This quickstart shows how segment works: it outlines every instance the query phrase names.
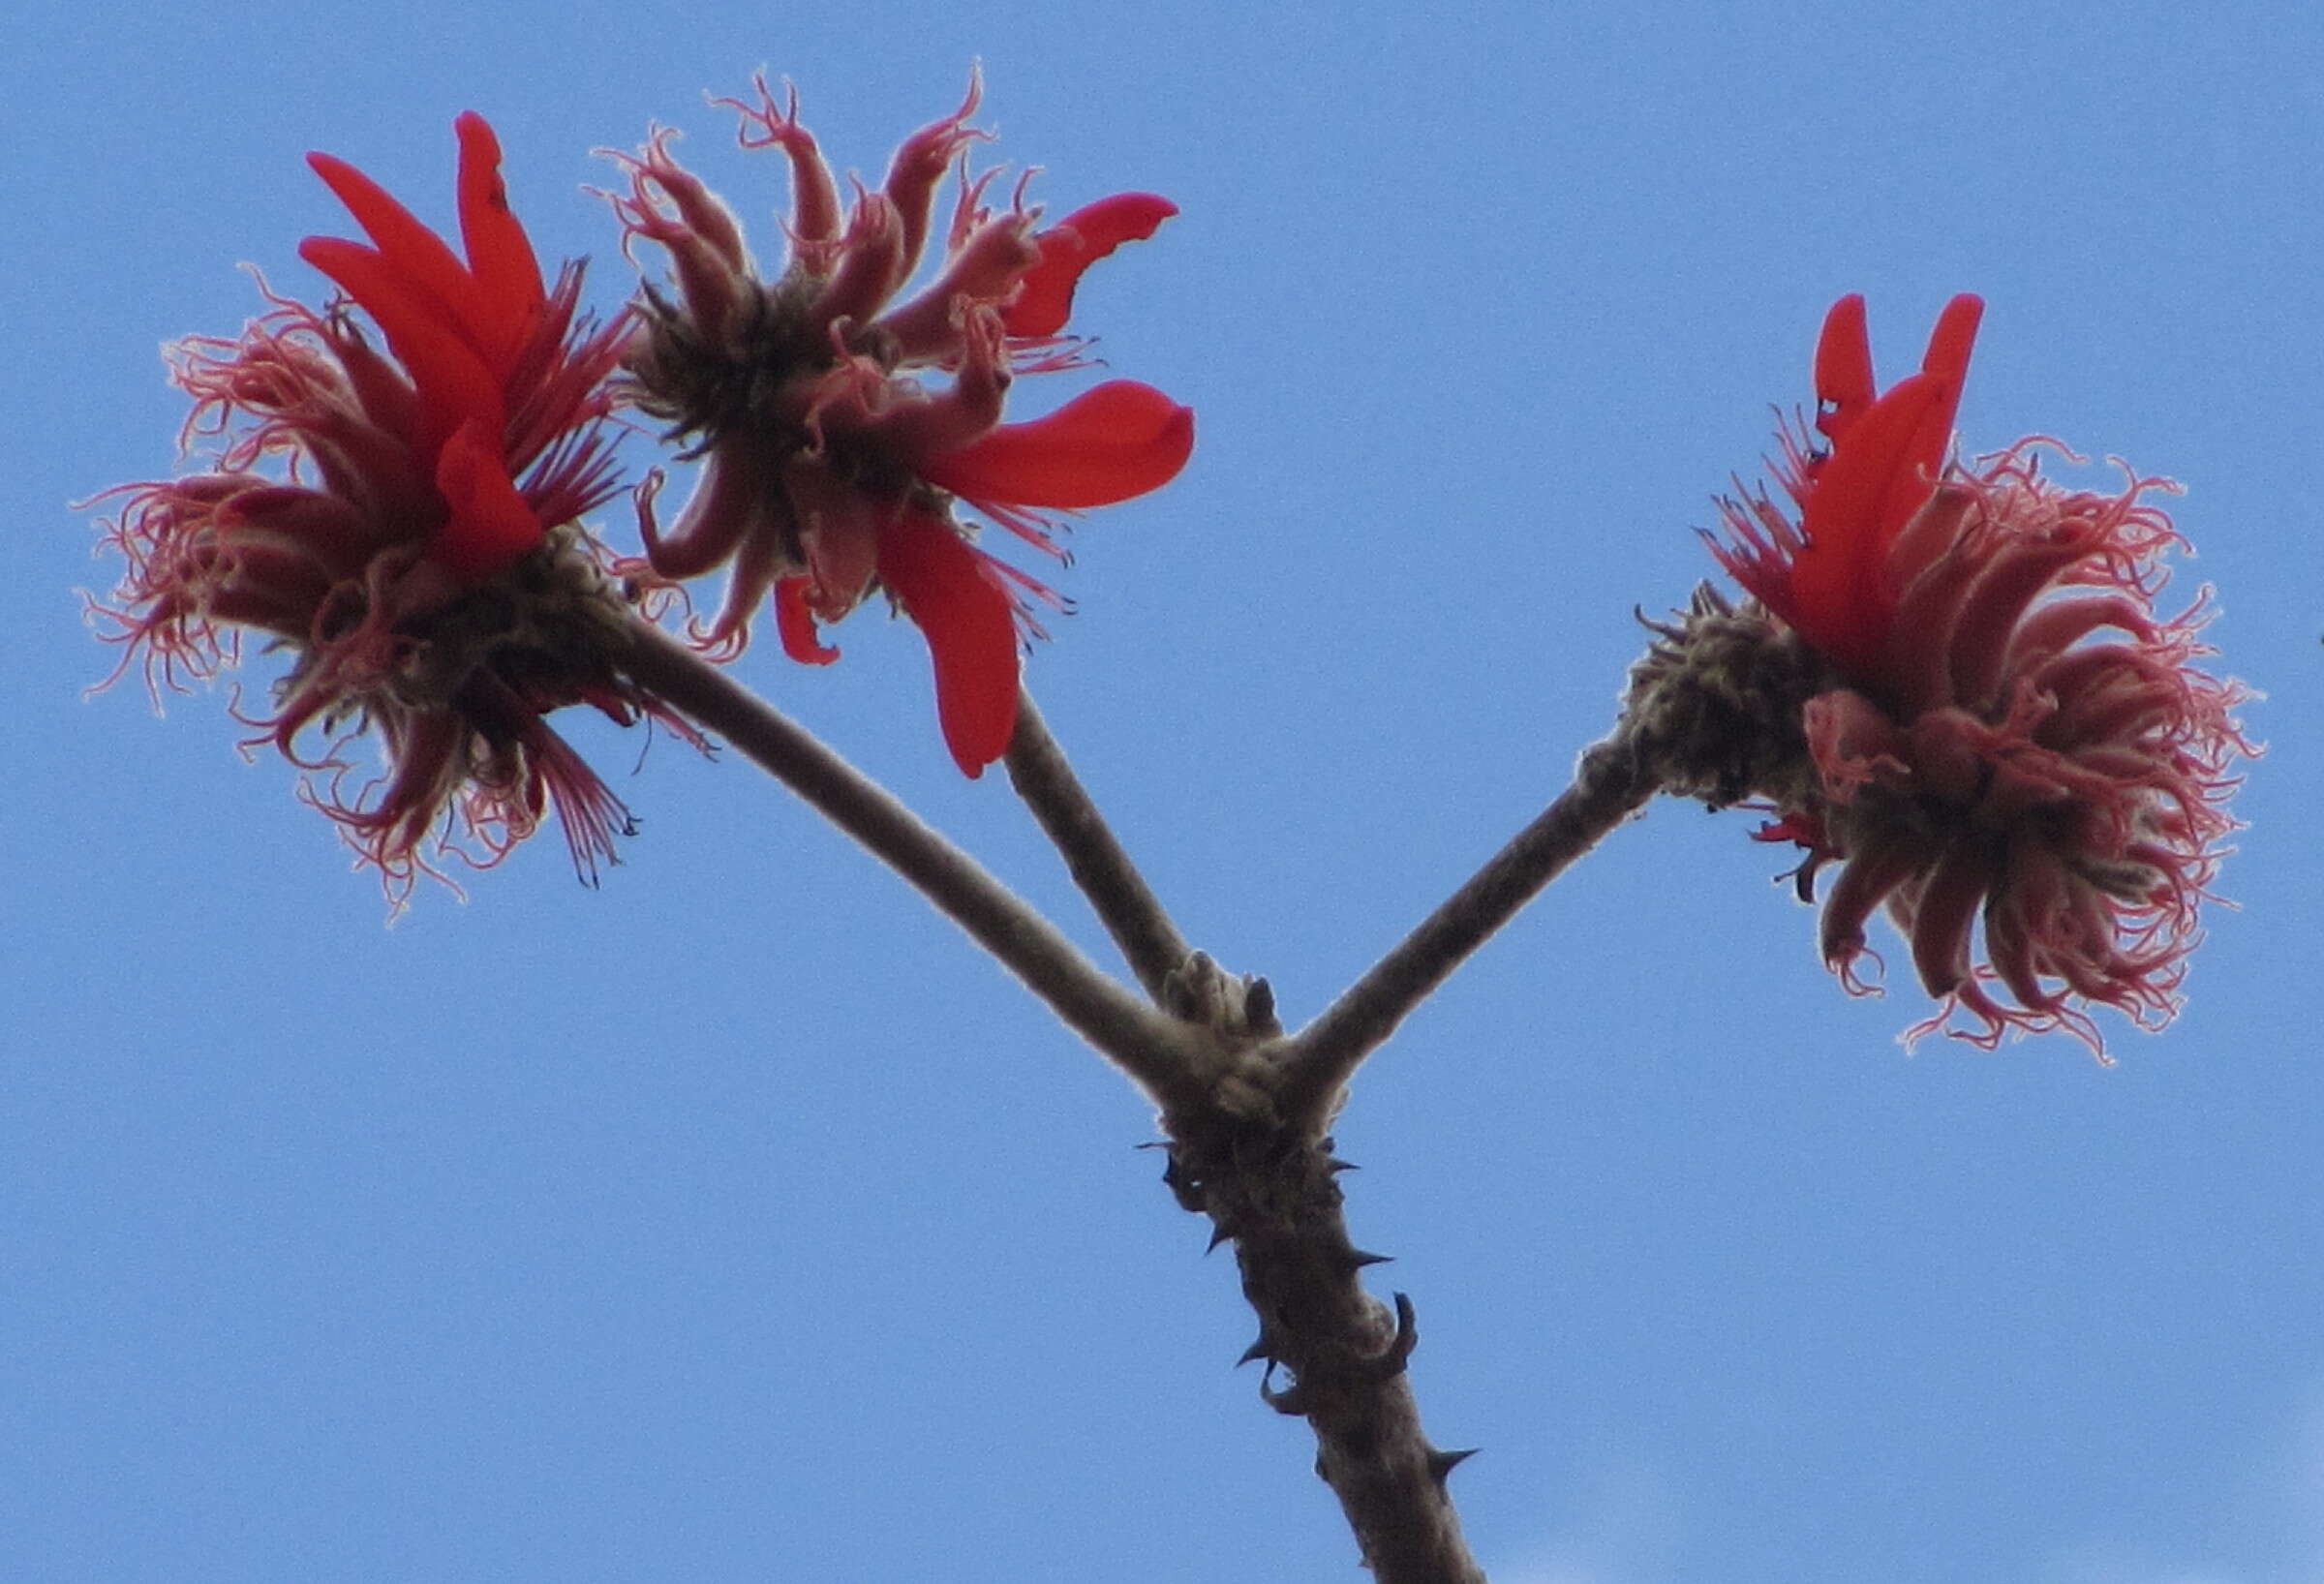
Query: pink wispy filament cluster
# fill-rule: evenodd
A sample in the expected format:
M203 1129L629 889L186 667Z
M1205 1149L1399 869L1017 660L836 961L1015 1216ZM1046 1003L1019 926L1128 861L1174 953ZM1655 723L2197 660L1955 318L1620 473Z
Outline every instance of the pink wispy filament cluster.
M850 204L789 97L780 105L761 78L755 103L736 102L744 146L781 149L792 174L787 263L763 279L730 209L672 157L667 130L623 161L631 182L613 201L629 237L666 250L674 289L649 287L627 369L636 404L695 444L706 460L690 501L670 527L657 527L646 494L640 521L652 571L674 581L730 568L723 607L700 638L715 651L736 652L770 594L785 653L809 664L837 658L817 633L880 588L923 631L933 657L939 722L953 758L971 777L1005 750L1015 724L1021 626L1037 633L1031 604L1057 602L1046 586L977 545L953 512L958 501L1039 549L1057 554L1054 517L1159 489L1182 468L1192 445L1192 412L1147 384L1110 380L1029 423L1000 421L1014 377L1082 367L1081 344L1064 334L1081 273L1125 241L1147 238L1176 207L1151 194L1117 194L1047 226L1019 200L988 202L994 174L967 175L977 84L956 111L905 138L876 190L858 187ZM908 296L904 289L932 246L942 253L932 281ZM956 169L958 185L948 219L936 215L939 186Z
M210 470L122 489L126 508L107 529L129 567L104 616L161 685L211 675L237 658L242 628L294 656L271 707L253 721L285 755L312 772L306 791L400 896L428 862L428 838L470 836L490 863L556 808L585 878L629 821L620 802L541 717L556 707L585 701L625 722L654 706L584 655L567 661L528 624L604 596L572 521L616 490L603 424L625 324L597 327L577 312L581 268L568 264L551 288L505 198L493 129L473 111L458 118L460 255L352 166L318 153L309 162L368 234L369 243L313 236L299 252L347 294L321 311L282 296L237 339L189 338L171 350L172 377L196 403L186 433L223 442ZM375 735L387 768L367 779L344 756L351 738ZM377 325L383 351L357 323L357 307ZM543 549L562 533L566 555Z
M1806 878L1826 862L1843 866L1824 904L1819 940L1824 960L1855 990L1870 915L1882 906L1909 941L1915 970L1942 1009L1908 1038L1967 1016L1959 1035L1990 1048L2007 1031L2068 1030L2103 1053L2088 1005L2110 1005L2149 1028L2170 1019L2226 833L2234 759L2251 750L2231 716L2246 691L2199 669L2201 604L2169 619L2157 614L2162 556L2181 536L2149 496L2175 486L2131 474L2116 495L2064 489L2039 471L2048 441L2025 440L1971 468L1945 460L1982 303L1956 296L1942 315L1919 371L1881 392L1874 380L1861 297L1849 296L1830 311L1816 356L1817 427L1826 447L1787 432L1776 474L1797 517L1760 491L1722 503L1731 538L1712 550L1746 590L1825 659L1839 684L1808 703L1802 723L1819 791L1785 805L1764 835L1808 848Z

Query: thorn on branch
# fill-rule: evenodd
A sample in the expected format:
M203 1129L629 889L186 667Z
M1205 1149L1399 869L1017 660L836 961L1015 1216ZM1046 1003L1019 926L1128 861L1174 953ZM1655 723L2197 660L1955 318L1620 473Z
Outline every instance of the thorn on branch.
M1361 1370L1364 1376L1375 1381L1385 1381L1404 1372L1410 1357L1418 1343L1417 1323L1414 1307L1407 1295L1400 1292L1393 1295L1397 1329L1387 1348L1376 1357L1362 1361Z
M1244 993L1243 1021L1248 1031L1257 1037L1271 1038L1284 1032L1277 1016L1274 993L1269 981L1263 976L1253 976L1246 981Z
M1164 979L1159 999L1164 1010L1179 1020L1202 1026L1233 1041L1272 1038L1282 1034L1271 988L1263 977L1230 973L1206 952L1194 950Z
M1202 1184L1193 1173L1189 1172L1175 1144L1161 1145L1169 1150L1162 1179L1181 1208L1191 1213L1204 1213L1207 1209Z
M1452 1471L1477 1453L1482 1448L1471 1447L1456 1449L1430 1449L1426 1461L1429 1476L1440 1488L1446 1485Z

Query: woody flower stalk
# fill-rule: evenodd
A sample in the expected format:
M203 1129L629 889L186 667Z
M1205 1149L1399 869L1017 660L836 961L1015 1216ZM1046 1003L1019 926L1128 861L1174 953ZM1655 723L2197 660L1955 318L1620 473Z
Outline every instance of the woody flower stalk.
M1942 311L1920 370L1881 392L1875 383L1861 297L1842 298L1825 321L1815 363L1820 442L1786 432L1775 473L1794 511L1758 491L1721 502L1729 533L1712 552L1758 603L1738 612L1708 596L1640 671L1638 699L1668 709L1677 678L1761 706L1749 746L1695 789L1718 802L1756 792L1778 815L1759 835L1804 847L1802 897L1825 865L1840 868L1822 906L1819 952L1851 991L1868 990L1858 972L1872 913L1882 908L1909 943L1916 976L1941 1008L1907 1039L1965 1018L1956 1034L1990 1049L2008 1031L2066 1030L2104 1054L2090 1006L2108 1005L2150 1029L2170 1019L2227 832L2233 760L2251 751L2231 715L2247 691L2197 668L2204 600L2173 617L2157 613L2164 552L2184 541L2152 496L2176 486L2129 472L2116 494L2065 489L2040 472L2045 451L2079 460L2036 437L1968 466L1946 457L1982 303L1965 294ZM1764 699L1789 693L1793 711L1767 713Z
M972 777L1006 749L1016 723L1020 633L1040 634L1036 606L1062 603L1044 584L980 546L955 511L962 503L1039 550L1059 555L1055 517L1157 490L1180 471L1192 447L1192 412L1147 384L1109 380L1032 422L1000 422L1013 379L1085 366L1084 343L1063 334L1082 271L1124 242L1148 237L1176 207L1151 194L1116 194L1046 227L1019 194L1003 206L988 201L996 172L967 175L978 83L956 111L905 138L876 191L859 187L850 207L789 95L780 106L762 77L754 104L733 101L745 148L780 148L790 165L789 260L762 279L731 211L673 157L666 128L623 163L630 187L611 199L630 240L656 243L669 255L672 287L643 286L640 331L625 358L631 400L705 457L692 496L673 525L657 525L651 485L639 498L647 564L662 579L683 580L730 567L722 609L697 636L713 654L732 655L770 598L783 650L795 661L824 665L839 655L818 634L879 589L923 631L933 659L939 725L954 761ZM933 280L912 296L901 295L936 235L943 252ZM935 200L948 169L959 183L948 221L938 222Z
M493 130L473 111L456 120L462 258L358 169L325 154L308 161L371 239L308 238L299 253L346 292L321 311L282 296L237 339L189 338L169 350L172 377L196 403L186 433L224 442L207 472L122 488L126 506L106 530L129 566L101 621L144 659L149 685L177 686L235 662L244 629L293 656L269 708L252 720L285 755L311 773L302 794L328 814L399 900L441 848L477 864L495 861L554 808L585 880L630 824L625 807L542 717L563 705L587 702L622 723L661 710L599 657L628 611L575 520L615 493L605 384L627 328L578 314L581 266L568 263L549 287L506 200ZM376 779L357 772L347 752L367 730L387 761ZM383 352L357 321L358 307L377 327Z

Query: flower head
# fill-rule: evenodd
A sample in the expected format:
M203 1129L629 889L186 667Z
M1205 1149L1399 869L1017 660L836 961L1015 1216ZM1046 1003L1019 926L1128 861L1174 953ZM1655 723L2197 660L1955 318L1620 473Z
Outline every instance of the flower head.
M1954 1032L1990 1048L2008 1030L2066 1029L2103 1052L2088 1004L2109 1004L2148 1028L2168 1020L2231 819L2224 808L2234 758L2251 751L2231 715L2247 691L2196 668L2203 601L2174 618L2157 615L2161 554L2182 539L2151 495L2176 486L2130 473L2115 494L2066 490L2040 472L2045 450L2079 462L2050 441L2026 440L1969 468L1946 457L1981 303L1956 296L1941 316L1920 371L1881 392L1874 381L1861 297L1848 296L1829 313L1815 362L1821 447L1787 431L1776 475L1796 507L1796 520L1761 491L1721 503L1732 538L1711 546L1721 563L1824 668L1799 717L1800 773L1761 786L1781 816L1763 835L1808 848L1802 890L1824 862L1844 865L1821 915L1821 955L1853 990L1869 915L1883 906L1908 940L1921 983L1943 1006L1914 1036L1964 1013L1975 1026Z
M1037 633L1032 602L1059 603L1042 584L977 546L953 512L960 502L1042 550L1059 554L1053 516L1144 495L1174 478L1191 451L1193 413L1151 387L1124 380L1100 383L1041 419L1003 424L1004 397L1015 376L1083 367L1082 343L1063 334L1081 273L1125 241L1147 238L1176 207L1151 194L1116 194L1046 227L1019 195L1003 206L988 201L996 172L968 176L978 84L956 111L906 137L876 191L858 186L849 205L789 95L780 106L762 77L754 104L736 101L744 147L780 147L791 167L789 258L780 271L762 279L730 210L673 158L666 129L623 162L631 181L612 201L629 236L665 249L674 286L644 288L641 331L627 361L634 402L706 457L694 493L675 524L659 530L641 491L641 525L652 570L677 580L731 565L724 604L702 640L730 655L747 643L750 620L771 594L785 653L809 664L837 658L816 632L881 588L923 631L933 656L939 720L954 760L971 777L1005 750L1016 721L1019 625ZM903 291L938 233L942 259L926 287ZM948 222L935 217L938 190L950 169L958 184Z
M294 655L269 709L252 721L286 755L312 773L304 794L331 816L399 899L429 862L421 847L432 832L474 837L487 864L531 832L553 805L585 879L629 823L622 804L541 717L557 706L587 701L622 722L657 709L597 657L622 603L574 520L616 490L603 424L625 323L597 327L577 312L581 268L571 263L549 288L501 184L498 139L480 115L458 118L460 256L358 169L325 154L308 160L371 239L308 238L298 251L347 293L321 311L281 296L236 339L188 338L169 350L172 379L196 403L186 433L222 442L210 471L118 489L126 505L106 530L129 566L103 620L144 659L150 684L177 685L235 662L244 627ZM387 759L383 776L352 785L345 746L369 728ZM356 322L357 306L377 324L383 352ZM320 753L301 747L310 727L323 736Z

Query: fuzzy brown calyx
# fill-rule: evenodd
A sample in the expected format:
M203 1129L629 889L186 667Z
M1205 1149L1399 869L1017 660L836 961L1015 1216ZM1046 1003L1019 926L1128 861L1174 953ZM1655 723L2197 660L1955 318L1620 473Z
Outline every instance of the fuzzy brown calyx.
M452 708L480 675L489 675L540 712L604 695L613 678L612 645L630 618L632 601L601 566L593 543L577 525L547 529L541 543L492 577L426 596L434 570L422 561L382 591L370 579L335 590L318 630L326 641L305 649L280 689L294 693L317 668L328 668L347 694L342 707L365 708L380 702L417 712ZM349 653L350 644L368 652L368 666Z
M1827 663L1754 599L1734 605L1705 582L1671 623L1638 619L1656 637L1647 654L1632 667L1625 702L1639 758L1665 791L1722 808L1756 796L1787 808L1815 796L1818 781L1801 722L1807 701L1835 685Z
M795 272L770 284L737 282L738 308L714 331L649 282L642 283L636 312L642 325L626 353L617 384L631 405L665 425L664 440L691 442L693 455L707 452L721 437L738 432L792 431L786 450L806 444L810 437L800 422L802 397L840 358L829 333L819 328L810 313L815 283ZM868 343L850 353L872 354L877 335L861 331L848 339Z

